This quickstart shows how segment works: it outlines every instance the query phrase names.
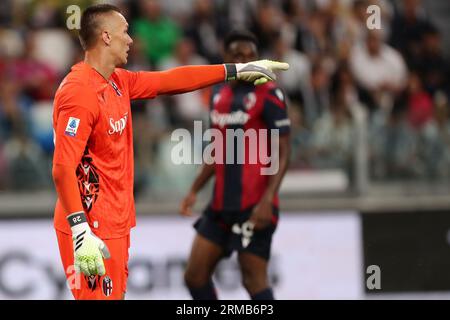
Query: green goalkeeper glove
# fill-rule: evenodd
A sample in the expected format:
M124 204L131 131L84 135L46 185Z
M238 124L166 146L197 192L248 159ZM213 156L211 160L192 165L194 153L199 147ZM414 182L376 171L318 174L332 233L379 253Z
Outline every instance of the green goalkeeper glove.
M74 267L77 274L81 272L87 276L95 275L99 275L101 276L105 274L105 268L103 258L107 259L111 256L106 245L103 241L93 234L87 222L84 212L77 212L68 216L67 218L71 227L72 233L74 253Z
M256 85L260 85L270 81L276 80L276 76L273 71L282 70L288 70L289 64L286 63L268 60L259 60L247 63L225 64L226 72L226 81L237 80L241 80L245 81L252 82Z

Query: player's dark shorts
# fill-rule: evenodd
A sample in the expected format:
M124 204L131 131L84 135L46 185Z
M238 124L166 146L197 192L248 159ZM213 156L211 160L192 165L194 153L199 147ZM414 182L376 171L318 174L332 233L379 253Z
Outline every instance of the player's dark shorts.
M229 257L233 251L244 252L248 252L261 257L266 260L270 259L272 236L276 229L279 215L279 211L277 207L273 207L273 218L271 223L263 229L250 232L246 224L252 212L253 207L242 211L214 211L208 206L204 211L202 216L195 222L194 227L200 235L217 244L223 248L225 257Z

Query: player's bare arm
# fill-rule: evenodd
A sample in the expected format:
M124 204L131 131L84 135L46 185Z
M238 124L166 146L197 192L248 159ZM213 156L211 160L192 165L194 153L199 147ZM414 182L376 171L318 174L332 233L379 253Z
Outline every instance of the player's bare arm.
M214 164L207 164L203 164L199 173L195 179L188 193L182 201L180 207L180 214L186 216L192 216L192 208L195 204L196 200L196 195L204 186L215 173Z
M290 152L290 134L285 134L279 138L279 169L277 173L269 177L269 181L266 189L262 198L254 208L250 219L254 224L256 230L261 229L265 227L270 223L272 218L273 204L273 200L275 196L278 192L280 185L285 174L289 164Z

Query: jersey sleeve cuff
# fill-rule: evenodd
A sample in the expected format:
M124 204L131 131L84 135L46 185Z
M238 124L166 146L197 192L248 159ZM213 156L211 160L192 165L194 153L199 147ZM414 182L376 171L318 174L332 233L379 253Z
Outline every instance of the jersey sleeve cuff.
M232 81L237 79L237 69L235 64L224 64L225 70L225 81Z
M83 211L79 211L81 212L76 212L71 214L67 216L67 219L71 228L82 223L88 222L87 221L86 217Z

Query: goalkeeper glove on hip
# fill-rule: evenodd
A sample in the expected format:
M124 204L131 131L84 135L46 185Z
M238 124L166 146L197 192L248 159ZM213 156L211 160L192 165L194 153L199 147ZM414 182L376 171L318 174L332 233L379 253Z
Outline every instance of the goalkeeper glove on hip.
M71 227L72 233L74 253L74 266L76 273L82 272L85 276L97 275L101 276L105 274L105 268L103 258L108 259L110 256L109 250L104 242L92 233L92 231L87 222L84 212L77 212L67 216L67 218Z
M256 85L260 85L270 81L276 80L276 76L274 71L281 70L288 70L289 64L286 63L268 60L259 60L246 63L225 64L226 74L226 81L237 80L241 80L245 81L252 82Z

